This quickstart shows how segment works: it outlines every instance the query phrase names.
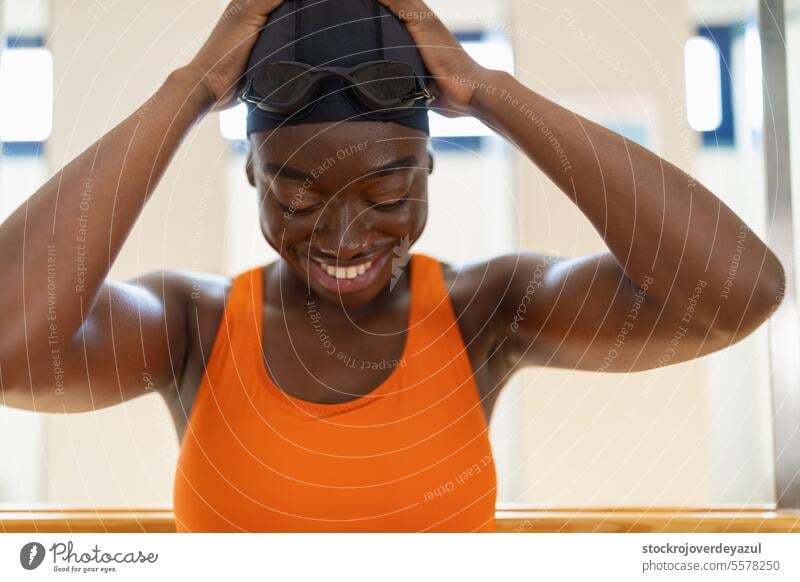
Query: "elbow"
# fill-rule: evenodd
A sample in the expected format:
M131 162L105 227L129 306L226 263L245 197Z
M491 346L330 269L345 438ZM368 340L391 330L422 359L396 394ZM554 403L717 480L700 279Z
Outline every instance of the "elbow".
M786 290L787 280L786 273L781 263L773 253L769 252L754 286L753 295L744 318L748 320L753 330L766 322L778 309L783 302Z
M773 316L783 302L787 283L786 273L778 258L769 252L761 270L751 287L753 293L747 293L739 308L735 310L730 305L723 315L722 309L718 320L713 326L713 331L717 337L724 340L729 344L734 343L749 335L761 326Z
M784 268L779 259L770 253L772 259L773 265L768 282L768 286L766 300L770 305L770 312L768 317L772 315L779 308L783 301L785 296L787 283L787 276Z

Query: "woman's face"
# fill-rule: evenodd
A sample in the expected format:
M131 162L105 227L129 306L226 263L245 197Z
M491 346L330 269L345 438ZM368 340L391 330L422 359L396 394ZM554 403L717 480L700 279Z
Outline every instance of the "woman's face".
M393 123L359 121L355 122L303 124L252 134L248 162L248 175L259 196L261 228L267 241L285 260L294 274L324 299L350 307L362 305L373 299L392 280L393 259L404 267L408 257L408 250L422 233L427 219L427 182L432 163L427 148L427 136L422 132Z

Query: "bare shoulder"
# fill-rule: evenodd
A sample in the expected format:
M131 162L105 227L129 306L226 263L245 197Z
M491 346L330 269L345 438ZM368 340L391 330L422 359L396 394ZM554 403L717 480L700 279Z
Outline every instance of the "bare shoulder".
M441 262L443 272L453 306L466 342L471 338L478 342L484 352L493 353L495 349L505 344L512 323L521 302L526 308L526 300L531 300L532 290L541 301L537 301L538 306L546 311L549 300L544 290L550 283L553 268L560 264L560 258L539 253L527 252L513 252L457 265Z
M163 270L150 272L128 282L136 284L162 300L166 308L185 309L189 316L209 314L222 310L232 282L231 278L220 275L182 270Z
M440 261L444 277L452 300L456 302L466 310L473 306L478 307L489 315L498 315L503 298L511 291L513 279L517 264L515 260L516 255L499 255L494 257L456 264Z
M148 273L138 278L135 283L162 301L165 313L179 312L183 315L179 320L185 328L180 331L186 339L186 353L185 362L177 384L170 387L171 391L163 395L169 399L183 393L185 388L199 382L199 378L202 374L205 360L210 352L232 283L232 278L220 275L183 270L162 270ZM178 321L168 317L166 321Z
M440 261L445 282L458 323L465 341L471 353L487 355L500 339L504 298L510 292L511 284L510 275L513 271L513 262L504 255L490 258L457 264Z
M508 332L508 298L514 295L513 275L515 270L514 255L504 255L481 260L472 261L456 265L440 261L445 282L453 308L472 366L474 379L478 388L487 418L491 418L492 412L502 388L509 380L511 370L508 360L503 355Z

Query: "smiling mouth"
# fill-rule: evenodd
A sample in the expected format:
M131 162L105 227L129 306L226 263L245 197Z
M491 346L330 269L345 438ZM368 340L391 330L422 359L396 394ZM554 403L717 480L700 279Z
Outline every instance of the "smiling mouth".
M360 263L344 266L339 266L330 261L322 261L308 257L309 274L324 288L331 292L355 292L365 290L378 280L381 272L386 266L391 254L391 249L385 249L378 254Z
M374 262L368 261L354 266L344 267L339 267L319 261L316 261L328 275L337 279L354 279L364 274L372 268Z

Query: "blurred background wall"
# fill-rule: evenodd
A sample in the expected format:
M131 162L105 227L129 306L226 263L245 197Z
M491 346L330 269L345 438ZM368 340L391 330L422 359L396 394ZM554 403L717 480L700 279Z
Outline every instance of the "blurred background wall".
M483 64L512 71L529 87L639 142L699 178L762 234L767 223L760 167L758 103L760 80L751 6L745 2L688 1L646 2L568 0L557 4L510 0L492 2L431 0L430 4ZM492 422L492 438L500 482L499 501L541 506L673 505L757 504L774 501L766 335L761 331L731 349L691 363L639 374L619 375L536 369L524 370L504 391ZM8 42L0 69L0 138L4 141L0 177L0 217L5 217L50 175L144 102L172 68L185 64L204 39L222 10L223 2L190 0L132 2L127 0L5 0L2 26ZM0 502L43 503L88 506L169 506L178 441L163 403L155 394L107 411L73 416L39 415L0 408L0 442L21 442L19 447L0 447ZM474 120L433 120L437 168L431 182L429 228L415 249L455 263L477 261L500 253L529 250L575 256L604 249L601 239L573 205L521 154ZM112 278L129 279L153 270L171 268L233 274L276 258L257 230L255 194L244 179L240 110L207 117L184 143L112 270ZM34 124L19 122L30 108L31 83L41 83L51 102L35 107ZM41 116L51 108L52 124Z

